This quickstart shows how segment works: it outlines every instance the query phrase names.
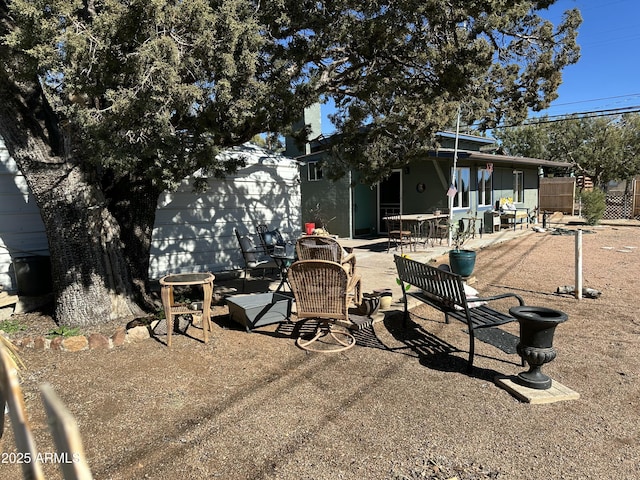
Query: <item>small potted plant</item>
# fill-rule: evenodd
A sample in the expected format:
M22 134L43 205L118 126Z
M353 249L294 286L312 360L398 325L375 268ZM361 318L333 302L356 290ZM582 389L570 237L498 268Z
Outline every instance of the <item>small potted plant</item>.
M315 235L329 235L327 224L336 218L327 219L327 218L318 202L315 207L310 209L309 211L314 221L315 228L312 233Z
M449 222L449 228L451 232L451 236L453 245L453 249L449 251L449 263L451 271L464 277L469 277L472 273L475 266L476 252L472 250L462 249L463 244L471 236L471 232L466 229L463 220Z

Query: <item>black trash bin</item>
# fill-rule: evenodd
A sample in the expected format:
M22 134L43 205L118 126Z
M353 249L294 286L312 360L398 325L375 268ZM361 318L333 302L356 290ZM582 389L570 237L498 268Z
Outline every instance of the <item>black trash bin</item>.
M25 256L14 258L13 262L17 285L18 295L25 296L39 296L47 294L52 291L52 284L50 256Z

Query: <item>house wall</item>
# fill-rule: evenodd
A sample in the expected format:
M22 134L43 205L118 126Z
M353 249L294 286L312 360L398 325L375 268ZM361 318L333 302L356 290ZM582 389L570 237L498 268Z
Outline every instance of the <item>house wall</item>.
M219 272L244 268L244 263L234 231L236 227L241 234L252 234L256 245L260 245L256 232L256 225L263 223L272 228L278 228L286 239L296 239L301 231L301 202L298 165L296 161L280 155L266 155L258 148L247 160L247 166L223 180L210 180L211 189L205 194L193 194L193 178L184 180L176 192L163 194L159 199L152 240L149 275L152 280L171 273L212 271Z
M319 180L309 180L309 163L318 162L326 156L326 152L319 152L318 154L305 157L300 166L301 200L301 207L302 217L300 226L307 222L315 222L314 211L319 207L322 217L326 223L327 230L332 234L342 237L351 237L351 184L350 175L346 175L339 180L331 180L325 177Z
M403 172L403 213L409 214L418 213L428 213L438 209L442 210L448 208L446 193L449 184L450 170L449 162L433 161L429 158L412 162ZM421 192L417 186L424 183L425 190Z
M437 209L448 210L448 198L446 194L449 185L451 161L429 158L413 162L404 170L403 179L403 213L409 214L416 213L427 213ZM533 167L520 166L515 167L494 167L493 178L493 205L502 197L513 197L513 170L522 170L524 177L524 201L516 206L534 209L538 204L538 183L537 168ZM486 167L486 163L460 161L457 166L471 168L471 192L469 208L456 208L453 213L455 218L477 214L479 218L485 210L492 210L489 206L478 207L477 186L477 170ZM417 188L423 182L426 189L421 193Z
M518 170L523 172L524 180L524 202L515 204L518 207L526 207L532 210L538 206L538 193L539 181L537 168L519 166L514 168L510 167L498 167L494 168L493 179L493 199L494 205L501 197L513 197L513 171Z
M14 161L10 156L1 138L0 139L0 285L6 290L12 292L17 291L17 286L14 272L13 259L23 257L49 255L46 234L39 210L23 176L19 171Z
M313 221L309 211L319 203L327 219L335 218L328 223L329 232L342 237L361 236L377 232L377 187L371 187L360 182L360 173L354 172L336 182L324 178L318 181L308 181L308 161L320 161L327 153L321 152L307 156L300 168L302 199L302 222ZM446 194L450 181L451 160L439 158L426 158L411 162L402 172L402 204L403 214L428 213L438 209L446 211L448 207L448 198ZM538 204L538 180L537 167L519 166L494 166L493 179L493 206L500 197L513 197L513 170L521 170L524 175L524 201L516 206L534 209ZM477 214L480 218L483 212L492 208L488 206L478 207L477 188L477 169L486 167L486 163L471 162L462 160L457 165L471 168L471 185L470 208L454 209L454 219ZM349 225L349 206L351 201L353 206L351 212L353 232ZM424 184L424 190L418 188L419 184Z

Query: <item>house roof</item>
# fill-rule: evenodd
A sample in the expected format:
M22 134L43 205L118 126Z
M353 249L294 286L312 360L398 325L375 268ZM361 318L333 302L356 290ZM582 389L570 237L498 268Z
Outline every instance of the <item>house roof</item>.
M522 166L535 166L561 168L570 168L571 164L567 162L552 161L548 160L527 157L504 155L480 152L478 151L458 150L458 160L464 160L497 164L521 165ZM438 149L438 150L430 152L430 156L440 158L452 159L454 154L454 149Z
M295 159L250 142L245 143L228 149L221 152L217 157L221 159L238 158L244 159L249 163L254 163L270 165L283 164L299 164L299 161Z

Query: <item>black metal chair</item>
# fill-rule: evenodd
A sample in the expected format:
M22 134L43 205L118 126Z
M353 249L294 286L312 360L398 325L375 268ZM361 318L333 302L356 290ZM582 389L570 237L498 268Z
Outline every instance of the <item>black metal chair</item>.
M246 286L246 282L247 276L250 270L262 269L262 278L265 277L267 269L279 269L277 264L274 259L270 257L265 253L257 249L252 238L247 235L241 235L236 228L234 229L242 254L245 264L244 269L243 284L242 288L244 293Z
M256 228L262 247L267 254L272 254L276 246L285 246L286 244L280 232L277 228L275 229L269 230L265 224L259 224Z

